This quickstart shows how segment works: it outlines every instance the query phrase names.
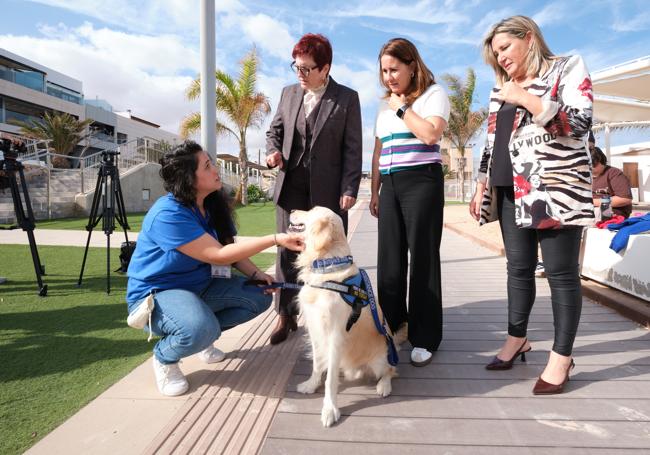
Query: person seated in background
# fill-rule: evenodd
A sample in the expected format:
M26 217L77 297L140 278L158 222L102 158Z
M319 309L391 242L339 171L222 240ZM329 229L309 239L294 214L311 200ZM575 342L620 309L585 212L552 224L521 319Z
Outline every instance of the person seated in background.
M599 147L594 147L591 152L593 180L592 181L593 201L594 207L600 207L602 197L608 195L611 199L610 204L612 209L613 215L622 215L625 219L629 217L632 211L632 197L630 181L624 173L619 169L608 165L606 156Z

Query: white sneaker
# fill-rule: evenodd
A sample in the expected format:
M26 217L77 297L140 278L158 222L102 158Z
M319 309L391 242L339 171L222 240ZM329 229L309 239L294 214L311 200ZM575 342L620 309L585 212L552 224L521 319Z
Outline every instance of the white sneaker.
M221 351L212 345L207 348L199 353L199 356L203 362L210 364L213 363L217 363L222 361L226 358L226 354Z
M176 396L181 395L187 391L189 386L188 382L184 376L177 363L171 364L161 364L154 355L153 360L153 367L157 385L160 393L166 396Z
M414 347L411 353L411 364L418 367L427 365L431 361L432 357L432 353L427 350L428 349L422 348Z

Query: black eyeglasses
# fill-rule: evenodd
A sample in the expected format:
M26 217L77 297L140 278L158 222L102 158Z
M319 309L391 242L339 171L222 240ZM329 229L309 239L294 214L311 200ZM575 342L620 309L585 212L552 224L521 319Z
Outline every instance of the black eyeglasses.
M301 66L296 65L296 61L293 61L290 66L292 70L293 71L297 74L299 73L303 75L305 78L309 77L310 72L315 69L318 68L318 64L310 68L309 67Z

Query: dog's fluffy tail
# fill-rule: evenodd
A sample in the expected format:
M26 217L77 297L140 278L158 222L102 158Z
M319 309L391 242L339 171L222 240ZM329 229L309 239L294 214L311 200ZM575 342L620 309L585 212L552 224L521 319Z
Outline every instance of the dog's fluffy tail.
M396 346L397 350L407 339L408 337L408 324L404 322L399 328L393 335L393 341Z

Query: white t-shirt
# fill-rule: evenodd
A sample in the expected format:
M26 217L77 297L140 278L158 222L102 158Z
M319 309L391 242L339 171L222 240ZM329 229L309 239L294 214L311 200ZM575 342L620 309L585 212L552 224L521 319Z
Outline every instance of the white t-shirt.
M425 144L410 131L403 120L399 118L389 106L385 98L380 104L376 118L374 135L382 141L382 148L379 163L380 173L387 174L408 168L425 164L441 162L440 146L436 144L430 146ZM424 119L436 116L448 121L450 110L450 105L447 93L439 84L433 84L421 96L417 98L410 108L417 114Z

